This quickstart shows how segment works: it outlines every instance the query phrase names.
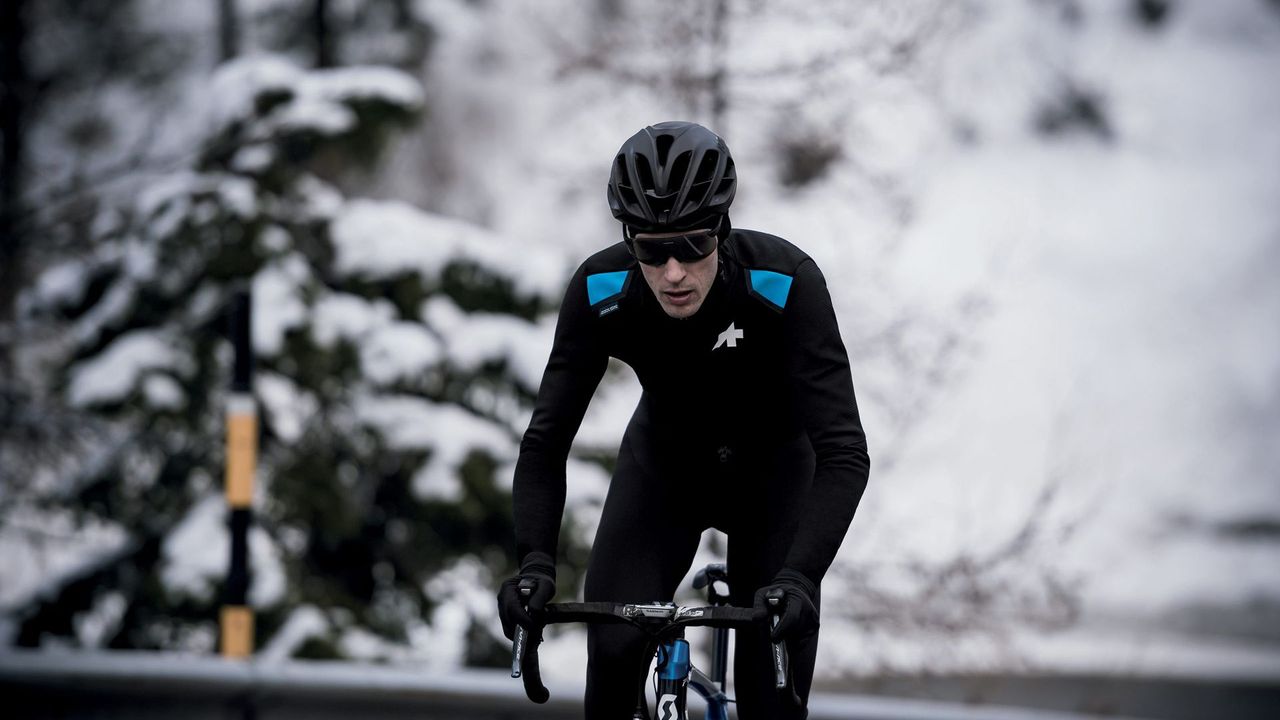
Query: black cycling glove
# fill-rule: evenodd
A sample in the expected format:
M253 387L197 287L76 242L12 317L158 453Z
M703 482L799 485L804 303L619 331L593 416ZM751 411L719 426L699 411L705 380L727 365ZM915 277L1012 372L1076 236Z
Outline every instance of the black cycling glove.
M785 640L801 640L809 637L816 633L819 627L819 615L817 599L817 588L807 577L796 571L785 568L779 571L770 585L760 588L754 595L754 609L758 612L772 612L767 600L770 591L781 591L781 616L779 622L771 631L771 640L776 643Z
M539 552L530 552L523 561L519 574L502 582L497 597L499 615L505 637L513 640L516 624L524 627L531 632L538 632L540 625L538 619L545 606L555 596L555 563L549 555ZM533 592L526 598L518 591L521 580L532 580Z

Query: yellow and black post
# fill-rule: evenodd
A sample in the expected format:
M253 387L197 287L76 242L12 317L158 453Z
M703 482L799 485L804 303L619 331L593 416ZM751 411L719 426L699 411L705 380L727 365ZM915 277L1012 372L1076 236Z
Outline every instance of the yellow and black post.
M248 533L252 520L252 502L257 456L258 432L257 416L252 384L253 364L250 329L251 295L247 290L240 290L233 296L230 307L230 336L234 349L234 369L231 390L226 409L226 457L225 490L229 509L230 559L221 612L221 654L227 658L246 658L252 655L254 647L254 616L247 599L251 576L248 559Z

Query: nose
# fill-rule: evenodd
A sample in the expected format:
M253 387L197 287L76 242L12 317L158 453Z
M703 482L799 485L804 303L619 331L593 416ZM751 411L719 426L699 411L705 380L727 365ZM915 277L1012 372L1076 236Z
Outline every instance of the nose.
M684 267L675 257L669 257L663 269L664 279L673 284L677 283L687 274Z

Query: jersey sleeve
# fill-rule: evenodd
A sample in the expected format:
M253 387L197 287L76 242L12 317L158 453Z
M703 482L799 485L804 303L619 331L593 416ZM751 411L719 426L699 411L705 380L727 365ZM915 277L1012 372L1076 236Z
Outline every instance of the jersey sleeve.
M816 455L815 475L809 493L802 501L802 522L784 565L802 573L816 584L820 583L840 547L867 484L870 466L865 434L860 421L847 353L842 341L825 279L813 260L807 260L797 269L784 319L784 335L787 351L787 375L793 409L802 421Z
M540 386L529 426L523 437L514 474L513 505L518 563L531 551L540 551L555 559L566 494L566 464L569 451L591 398L607 367L608 357L595 331L594 317L589 306L585 270L580 268L571 280L560 310L551 353Z

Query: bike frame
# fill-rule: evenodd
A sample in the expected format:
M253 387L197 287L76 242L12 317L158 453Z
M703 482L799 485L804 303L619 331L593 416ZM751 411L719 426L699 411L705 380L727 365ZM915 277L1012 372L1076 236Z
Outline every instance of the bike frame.
M687 688L691 688L706 702L706 720L728 720L728 705L731 701L715 681L689 662L689 644L684 638L678 638L664 643L659 652L656 719L661 720L687 720ZM717 634L728 632L723 629L716 629Z
M733 701L723 691L723 676L717 681L692 664L690 654L690 646L681 631L678 636L667 639L657 645L653 654L657 661L654 673L657 705L653 714L649 715L644 683L640 686L633 720L687 720L687 692L691 687L706 703L706 720L728 720L728 704ZM728 650L717 643L713 647L713 666L723 666L724 657L719 656ZM727 634L727 629L715 628L717 634Z
M656 692L657 706L653 717L657 720L687 720L687 689L691 688L704 700L706 707L705 720L729 720L728 705L732 700L725 694L725 681L728 664L728 628L712 628L711 674L707 675L691 663L689 644L682 636L668 640L659 646L656 655L658 659ZM724 564L711 564L700 570L694 578L694 589L707 588L707 600L713 606L728 606L727 575ZM638 701L636 717L644 717L641 713L645 705L643 697Z
M663 656L677 661L665 679L660 669L658 684L658 720L667 720L663 713L663 698L671 694L676 700L677 715L671 715L673 720L684 720L687 715L687 693L662 693L663 683L669 683L668 678L682 678L681 683L695 690L707 705L707 720L728 720L728 703L732 702L724 691L724 678L728 665L728 628L712 628L712 669L709 676L689 662L689 645L684 638L677 638L664 644L659 652L659 668ZM707 601L713 606L728 606L728 574L723 564L711 564L698 571L694 578L694 589L707 588ZM679 664L684 658L684 666Z

